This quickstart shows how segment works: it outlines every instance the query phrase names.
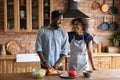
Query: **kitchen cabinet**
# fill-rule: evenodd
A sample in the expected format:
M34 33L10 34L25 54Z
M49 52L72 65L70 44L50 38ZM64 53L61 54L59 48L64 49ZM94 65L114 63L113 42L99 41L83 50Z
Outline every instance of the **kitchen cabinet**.
M50 15L51 7L50 9L51 1L53 0L4 0L4 31L7 32L35 32L40 28L42 27L40 26L48 25L50 22Z
M38 62L22 62L18 63L20 62L15 62L14 65L14 73L20 73L31 72L33 68L37 68L40 67L40 63Z
M98 53L100 54L95 53L94 55L93 53L93 57L94 63L96 67L96 68L101 69L120 69L120 62L119 64L120 60L120 54L118 53L110 53L112 54L108 53ZM69 61L70 55L68 55L65 60L65 69L68 70L69 68ZM91 63L90 65L90 69L93 69L91 67Z
M12 59L0 59L0 73L13 73L14 60Z
M113 62L112 68L119 69L120 69L120 56L117 56L113 57L112 64Z
M111 65L112 58L109 56L105 56L101 57L97 56L94 56L94 63L97 68L102 69L111 69L111 68L112 63Z
M14 55L3 55L5 56L1 55L0 56L0 73L20 73L31 72L32 68L35 68L40 67L40 62L16 62L16 56Z

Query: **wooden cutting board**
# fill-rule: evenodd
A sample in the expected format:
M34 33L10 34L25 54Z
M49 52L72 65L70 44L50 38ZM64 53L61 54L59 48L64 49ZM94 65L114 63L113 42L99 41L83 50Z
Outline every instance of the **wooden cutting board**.
M58 75L68 72L64 70L55 70L50 73L47 73L47 75Z
M6 46L6 51L9 53L14 55L15 54L19 53L21 49L21 45L16 41L14 40L12 40L8 42Z

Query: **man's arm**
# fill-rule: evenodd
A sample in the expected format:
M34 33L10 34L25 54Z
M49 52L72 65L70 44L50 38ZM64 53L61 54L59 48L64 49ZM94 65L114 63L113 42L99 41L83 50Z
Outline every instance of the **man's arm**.
M44 56L42 52L43 51L41 51L37 52L37 53L41 60L41 64L44 66L41 67L48 69L52 68L51 67L47 62L47 61Z

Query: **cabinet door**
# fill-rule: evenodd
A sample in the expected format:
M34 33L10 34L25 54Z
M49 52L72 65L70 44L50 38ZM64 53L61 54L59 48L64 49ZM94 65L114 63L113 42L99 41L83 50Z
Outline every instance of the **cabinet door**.
M13 73L14 65L14 60L8 59L1 59L0 62L0 73Z
M110 56L96 56L98 57L94 57L94 63L97 68L104 69L111 69L111 63L112 61Z
M51 1L53 0L44 0L43 3L44 8L43 6L44 10L43 8L44 11L43 14L44 12L44 26L45 26L49 25L50 21L50 11L51 7L50 9Z
M28 32L29 30L29 17L30 19L29 15L30 11L29 12L30 2L29 0L17 0L18 2L17 1L18 6L18 10L17 8L18 14L18 32Z
M16 15L17 11L16 13L17 5L18 4L14 4L18 1L16 0L4 0L4 31L7 32L16 32L17 30L17 20L16 22L17 18L17 13Z
M112 69L120 69L120 56L114 56L113 58L112 65Z
M40 67L40 62L25 62L17 63L18 62L14 63L14 73L20 73L31 72L33 68L37 68Z
M30 15L29 13L30 17L30 23L29 21L30 27L29 25L30 29L31 32L36 32L43 24L43 14L42 13L43 11L42 6L43 8L42 2L43 4L43 0L29 0L30 2Z

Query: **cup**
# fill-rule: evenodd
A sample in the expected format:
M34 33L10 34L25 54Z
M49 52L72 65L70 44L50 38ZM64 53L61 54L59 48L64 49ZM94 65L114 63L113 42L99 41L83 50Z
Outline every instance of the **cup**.
M23 10L20 11L20 16L21 18L25 18L25 11Z

